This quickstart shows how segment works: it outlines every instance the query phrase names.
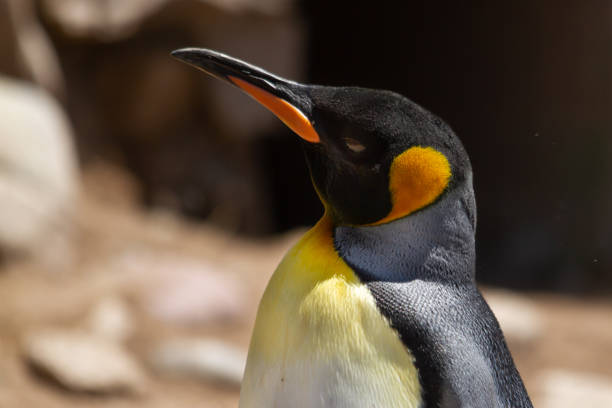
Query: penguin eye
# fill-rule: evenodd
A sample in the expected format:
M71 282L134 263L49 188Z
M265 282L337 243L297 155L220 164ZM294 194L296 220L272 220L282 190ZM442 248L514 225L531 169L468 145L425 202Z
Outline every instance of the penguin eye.
M350 150L355 153L359 153L363 152L366 148L362 143L355 139L349 137L345 137L344 140L346 147Z

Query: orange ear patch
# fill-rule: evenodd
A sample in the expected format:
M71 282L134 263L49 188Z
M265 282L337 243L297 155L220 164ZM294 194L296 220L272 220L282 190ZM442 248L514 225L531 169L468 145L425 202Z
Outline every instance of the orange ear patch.
M228 76L232 82L272 112L293 131L299 136L305 140L312 143L318 143L320 140L319 136L309 120L301 111L286 101L243 80L232 76Z
M443 154L430 147L411 147L395 158L390 168L389 187L391 193L392 209L387 216L373 224L381 224L405 216L430 204L442 193L449 183L451 175L451 168L449 162Z

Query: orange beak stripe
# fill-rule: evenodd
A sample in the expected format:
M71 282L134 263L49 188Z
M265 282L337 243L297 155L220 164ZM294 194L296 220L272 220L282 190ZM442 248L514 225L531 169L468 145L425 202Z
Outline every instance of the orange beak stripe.
M294 132L303 139L314 144L320 142L319 136L309 120L301 111L286 101L273 95L272 94L236 77L228 76L233 83L268 109L273 113Z

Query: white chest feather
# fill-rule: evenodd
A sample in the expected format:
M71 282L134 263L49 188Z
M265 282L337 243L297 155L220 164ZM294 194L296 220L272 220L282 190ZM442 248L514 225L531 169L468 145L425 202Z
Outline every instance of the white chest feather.
M420 387L412 356L378 310L374 299L365 285L361 284L350 269L335 253L324 233L325 226L320 223L312 230L288 253L271 280L260 304L241 391L240 408L292 407L317 408L399 407L416 408L420 402Z

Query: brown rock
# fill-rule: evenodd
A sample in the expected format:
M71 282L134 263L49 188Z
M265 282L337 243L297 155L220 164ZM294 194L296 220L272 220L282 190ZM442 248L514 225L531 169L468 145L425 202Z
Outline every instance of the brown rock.
M168 256L163 257L147 256L143 255L131 258L132 269L137 269L146 274L142 288L138 289L141 302L145 311L154 318L176 325L191 326L197 326L209 324L234 323L240 319L244 313L244 290L240 283L220 269L210 264L200 261Z
M3 119L0 123L0 213L0 248L10 252L21 253L40 253L46 248L54 247L53 241L59 242L70 232L71 216L77 187L76 160L72 143L72 133L70 125L58 103L46 92L25 83L0 77L0 115Z
M87 318L86 327L90 333L112 341L124 341L131 335L134 330L134 326L129 308L125 301L117 297L107 297L102 299L94 305Z
M25 340L24 345L25 356L32 366L69 390L77 392L89 392L109 394L116 393L137 393L143 391L144 375L133 357L116 343L82 332L74 331L46 330L29 334Z
M538 380L542 389L543 395L536 405L542 408L595 408L612 407L612 378L590 373L583 373L564 370L549 370L541 374Z
M207 381L222 382L236 387L240 386L246 362L246 352L240 349L219 341L207 339L178 339L167 341L158 346L150 355L151 364L162 374L173 376L190 377Z

